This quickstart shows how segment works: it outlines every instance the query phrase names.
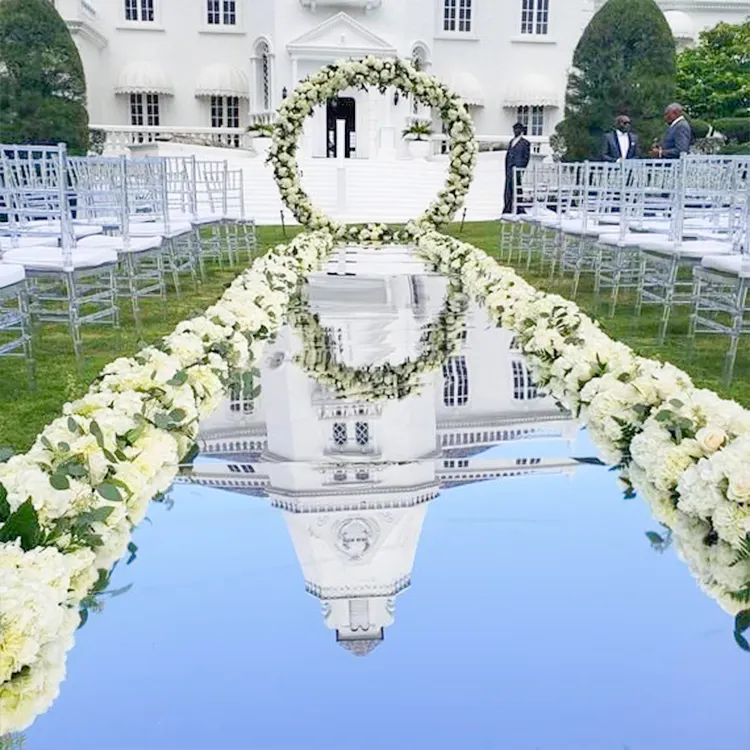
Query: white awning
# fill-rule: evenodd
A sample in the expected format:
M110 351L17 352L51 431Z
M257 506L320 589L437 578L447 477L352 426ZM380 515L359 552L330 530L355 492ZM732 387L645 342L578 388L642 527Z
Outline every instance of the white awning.
M468 106L484 106L484 96L482 88L478 80L470 73L463 71L455 71L449 75L446 82L450 89L459 95L463 102Z
M120 73L115 90L115 94L144 94L148 93L168 95L173 95L173 87L169 78L159 66L153 63L141 62L133 62L127 64Z
M207 66L202 70L197 82L196 91L196 97L223 96L233 96L243 98L249 98L249 86L247 77L242 70L229 64L217 63Z
M682 11L673 10L663 13L676 40L694 40L696 36L696 28L694 23L689 15Z
M507 92L504 101L504 107L533 106L539 106L560 107L561 92L553 80L542 74L532 73L526 73L515 80Z

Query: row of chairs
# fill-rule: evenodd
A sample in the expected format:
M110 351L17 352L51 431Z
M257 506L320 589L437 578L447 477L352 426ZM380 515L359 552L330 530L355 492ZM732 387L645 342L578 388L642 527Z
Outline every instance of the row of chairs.
M634 160L615 163L538 164L515 172L515 214L502 216L499 249L508 262L520 261L548 276L571 273L575 298L582 275L592 274L597 297L609 294L609 315L614 315L623 292L629 290L635 294L635 314L640 315L644 304L661 307L658 341L664 343L673 309L681 304L690 308L689 344L693 346L698 333L718 333L730 338L724 369L724 383L731 382L741 336L750 333L750 156L684 156L678 160Z
M121 299L129 299L137 328L141 325L140 300L153 295L165 301L168 282L180 294L182 277L188 275L196 286L204 276L206 260L235 265L244 253L251 260L257 244L254 220L246 218L242 170L230 170L226 162L178 158L75 157L67 154L65 146L0 145L0 355L26 357L33 373L32 326L38 322L64 323L70 331L76 358L82 356L82 326L94 323L118 326Z

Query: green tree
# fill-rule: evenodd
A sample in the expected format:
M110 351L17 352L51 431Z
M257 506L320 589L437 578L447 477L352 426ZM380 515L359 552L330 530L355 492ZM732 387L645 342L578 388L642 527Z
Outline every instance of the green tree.
M565 118L557 127L557 142L563 149L565 160L599 159L603 134L610 129L617 114L628 113L646 151L663 127L662 117L665 106L675 100L675 43L669 26L654 0L609 0L592 19L583 34L575 51L567 88Z
M701 33L697 47L683 50L677 57L677 75L678 97L691 115L710 121L720 118L750 115L750 17L743 23L734 25L722 22L713 28Z
M66 25L49 0L0 0L0 142L54 144L64 141L72 153L85 153L88 146L88 119L84 71L78 51Z

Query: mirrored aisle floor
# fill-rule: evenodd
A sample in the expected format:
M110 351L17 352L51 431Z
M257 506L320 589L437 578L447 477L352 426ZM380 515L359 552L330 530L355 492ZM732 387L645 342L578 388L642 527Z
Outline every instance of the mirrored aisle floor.
M640 499L624 499L614 474L599 463L584 430L534 385L509 332L492 328L482 310L471 303L460 329L461 350L425 378L422 389L400 400L367 401L341 397L307 373L330 360L354 366L397 364L420 353L420 340L441 313L447 285L403 252L351 253L311 279L306 297L322 328L306 334L305 371L298 361L302 338L288 326L268 347L259 376L239 386L201 427L201 455L135 534L136 556L117 565L110 587L122 595L104 598L78 634L58 700L25 734L27 750L356 750L432 748L574 750L745 750L750 749L750 658L732 639L732 619L699 589L673 549L654 549L645 532L662 532Z

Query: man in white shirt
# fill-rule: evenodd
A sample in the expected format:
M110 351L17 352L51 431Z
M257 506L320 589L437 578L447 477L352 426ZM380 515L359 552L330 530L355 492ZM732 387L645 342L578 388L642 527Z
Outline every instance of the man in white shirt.
M603 161L614 162L637 157L638 145L638 141L637 137L631 130L631 121L629 116L625 115L619 115L614 122L614 130L605 134L604 139L601 157Z

